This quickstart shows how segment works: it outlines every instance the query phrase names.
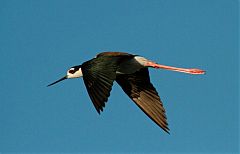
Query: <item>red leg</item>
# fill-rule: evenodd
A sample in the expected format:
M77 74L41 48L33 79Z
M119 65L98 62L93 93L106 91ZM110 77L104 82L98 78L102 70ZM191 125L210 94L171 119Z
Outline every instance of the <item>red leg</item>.
M191 74L196 74L194 75L199 74L205 74L205 71L200 69L192 68L180 68L168 66L162 65L152 62L148 62L147 61L146 66L155 68L160 69L164 69L174 71L186 73Z

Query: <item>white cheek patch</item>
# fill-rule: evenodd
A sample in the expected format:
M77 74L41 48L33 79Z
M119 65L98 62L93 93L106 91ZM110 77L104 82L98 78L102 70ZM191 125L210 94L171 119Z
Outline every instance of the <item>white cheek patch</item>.
M81 68L78 68L80 69L72 74L71 73L67 73L68 78L78 78L83 76Z

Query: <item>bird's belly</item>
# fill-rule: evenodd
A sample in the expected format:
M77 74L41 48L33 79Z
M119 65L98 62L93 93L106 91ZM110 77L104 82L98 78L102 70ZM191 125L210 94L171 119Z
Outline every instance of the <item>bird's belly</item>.
M124 62L120 64L120 68L118 69L116 73L119 74L130 74L134 73L144 67L145 67L145 63L149 61L146 58L138 56L135 57L129 60L125 61Z

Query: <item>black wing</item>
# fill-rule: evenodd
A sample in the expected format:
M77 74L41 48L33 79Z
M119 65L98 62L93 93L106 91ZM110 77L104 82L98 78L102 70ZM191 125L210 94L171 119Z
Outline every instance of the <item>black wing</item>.
M153 86L150 81L149 73L147 68L142 68L142 69L138 71L133 74L125 74L117 75L116 82L121 86L123 90L138 106L141 110L159 126L165 131L168 133L169 130L167 120L165 113L165 110L158 94L156 90Z
M110 97L110 92L112 88L113 83L116 78L116 71L119 65L120 58L118 57L98 57L83 63L81 69L82 69L83 77L84 82L89 95L98 113L100 113L100 111L103 111L103 107L105 107L105 102L107 102L109 95Z

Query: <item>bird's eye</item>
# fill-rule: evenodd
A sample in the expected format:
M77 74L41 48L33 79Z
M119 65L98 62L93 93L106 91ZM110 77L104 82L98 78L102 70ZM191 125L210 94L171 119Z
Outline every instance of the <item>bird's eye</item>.
M70 75L71 74L74 74L75 71L73 70L69 70Z

